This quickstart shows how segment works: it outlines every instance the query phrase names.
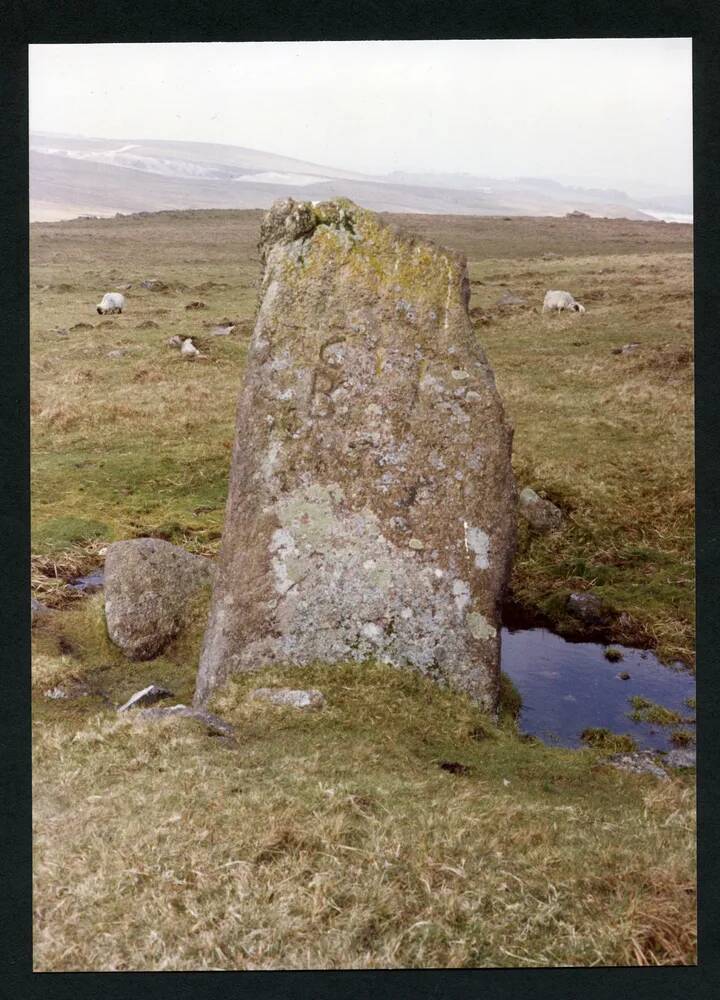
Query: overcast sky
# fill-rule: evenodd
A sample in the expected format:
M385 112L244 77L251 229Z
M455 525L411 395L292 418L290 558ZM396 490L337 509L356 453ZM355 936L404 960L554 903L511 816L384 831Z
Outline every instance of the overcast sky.
M229 143L368 173L386 173L394 170L464 172L493 177L537 176L616 187L641 194L641 185L662 193L692 190L692 96L690 39L570 39L562 40L475 41L34 45L30 47L30 129L118 139L178 139Z

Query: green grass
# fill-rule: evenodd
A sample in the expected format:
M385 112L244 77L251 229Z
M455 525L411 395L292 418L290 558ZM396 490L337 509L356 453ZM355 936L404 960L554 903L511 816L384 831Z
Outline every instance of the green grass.
M629 699L634 709L629 717L637 722L644 722L664 726L676 725L685 721L679 713L640 696L635 695Z
M629 734L616 734L603 727L591 727L581 732L581 740L588 746L605 753L617 753L632 752L638 749L634 739Z

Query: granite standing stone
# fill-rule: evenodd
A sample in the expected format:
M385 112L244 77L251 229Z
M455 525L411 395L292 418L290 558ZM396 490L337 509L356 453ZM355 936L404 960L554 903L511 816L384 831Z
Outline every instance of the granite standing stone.
M511 567L516 527L516 492L511 469L511 433L489 364L467 316L470 288L463 256L391 228L374 215L344 200L317 204L277 201L263 221L260 244L263 272L258 313L239 401L226 516L217 573L198 674L195 704L201 707L230 673L276 664L301 665L372 660L417 671L468 694L488 710L496 708L499 684L500 601Z

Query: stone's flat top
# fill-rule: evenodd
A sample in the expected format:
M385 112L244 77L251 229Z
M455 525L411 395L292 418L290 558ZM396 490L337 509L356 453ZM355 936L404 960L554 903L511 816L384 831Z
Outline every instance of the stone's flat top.
M129 700L117 709L118 712L124 712L132 709L151 705L160 700L173 696L173 692L158 685L152 684L145 688L134 693Z
M250 693L249 698L253 700L262 700L276 705L300 708L317 708L325 704L325 698L321 691L315 689L299 690L287 688L257 688Z

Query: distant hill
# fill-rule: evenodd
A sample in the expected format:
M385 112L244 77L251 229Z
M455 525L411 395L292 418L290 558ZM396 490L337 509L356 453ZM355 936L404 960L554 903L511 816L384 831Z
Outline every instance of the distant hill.
M279 196L319 200L342 195L376 211L442 214L560 216L577 209L593 216L650 219L663 213L655 198L646 211L623 192L569 187L554 181L528 178L501 180L465 174L397 173L373 176L232 145L159 140L97 139L51 133L30 133L30 220L51 221L87 214L102 216L159 210L201 208L266 208Z

